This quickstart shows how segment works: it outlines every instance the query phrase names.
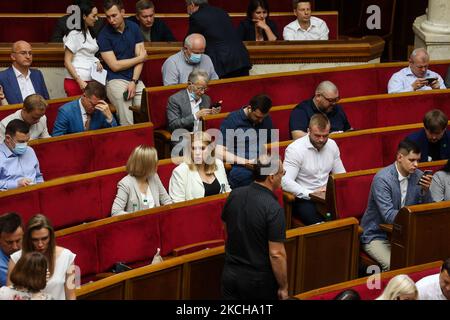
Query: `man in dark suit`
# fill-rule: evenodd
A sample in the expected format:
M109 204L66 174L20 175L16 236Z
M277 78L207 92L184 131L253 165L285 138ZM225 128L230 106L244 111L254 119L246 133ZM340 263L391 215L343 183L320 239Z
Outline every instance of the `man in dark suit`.
M228 14L222 9L208 5L208 0L187 0L187 11L190 16L188 35L194 33L200 33L206 38L206 48L205 52L211 59L219 78L226 78L244 76L248 75L251 68L250 58L247 50L241 40L240 40Z
M5 98L9 104L15 104L22 103L27 96L36 93L44 97L44 99L49 99L49 95L41 71L34 69L30 69L32 62L32 48L30 44L24 41L18 41L13 44L12 49L11 58L13 62L11 67L5 70L0 72L0 85L2 86Z
M172 132L177 129L184 129L191 132L199 129L200 122L205 115L220 113L220 108L210 108L211 100L209 96L204 94L207 89L209 74L205 71L200 69L196 69L188 75L188 87L180 91L169 97L167 109L168 126L168 130Z
M109 108L108 104L104 101L106 98L106 90L104 86L96 81L91 81L86 87L83 95L80 99L69 102L59 108L53 131L53 136L82 132L88 130L93 130L118 126Z
M176 41L171 31L162 19L155 18L155 8L153 2L149 0L139 0L136 4L136 15L128 18L128 20L136 23L140 28L145 41L148 42L152 41L155 42L165 42Z

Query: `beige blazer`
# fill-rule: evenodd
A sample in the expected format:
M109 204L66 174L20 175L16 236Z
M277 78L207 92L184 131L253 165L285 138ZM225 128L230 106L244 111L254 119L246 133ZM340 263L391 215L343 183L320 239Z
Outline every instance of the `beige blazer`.
M169 186L169 193L174 202L178 202L200 198L204 197L205 189L198 171L194 170L190 170L187 164L182 163L173 170ZM217 170L214 174L222 188L226 193L231 191L227 178L224 166L222 160L216 159Z
M142 205L142 197L135 177L128 175L119 181L117 186L118 190L112 208L112 216L123 214L131 213L135 211L143 210ZM156 207L163 205L169 204L173 202L164 187L158 175L156 174L153 176L148 178L149 187ZM134 204L136 208L133 207Z

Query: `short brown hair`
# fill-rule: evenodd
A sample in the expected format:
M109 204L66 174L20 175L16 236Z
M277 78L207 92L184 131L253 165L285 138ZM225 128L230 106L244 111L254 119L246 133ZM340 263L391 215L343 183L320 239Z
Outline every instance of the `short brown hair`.
M297 0L293 0L293 9L295 10L300 2L306 2L310 3L311 7L312 7L311 1Z
M109 10L114 6L115 6L120 10L122 10L124 8L123 1L121 0L104 0L103 7L105 12Z
M136 4L136 13L141 13L139 12L143 10L155 8L153 2L149 0L138 0Z
M309 128L313 128L311 127L316 126L321 130L325 130L329 125L330 127L330 122L327 116L321 113L315 113L311 118L309 124Z
M45 228L49 231L49 241L48 248L45 254L48 264L48 268L51 276L53 275L55 264L55 250L56 246L55 235L53 227L49 219L45 216L41 214L37 214L31 218L28 222L26 230L23 237L22 254L24 254L35 251L35 247L34 247L31 234L35 231Z
M30 252L26 253L22 253L22 255L15 265L10 275L10 279L16 288L24 288L34 293L38 292L46 287L46 280L48 264L47 259L44 255L38 252Z
M90 97L94 96L98 98L98 99L105 100L107 95L106 93L106 89L104 85L96 81L90 81L85 88L84 91L85 96Z
M32 112L34 110L38 109L43 110L41 109L46 109L48 105L44 98L41 95L37 94L32 94L28 96L24 99L23 105L23 109L28 113Z
M148 177L156 173L158 158L156 148L145 145L139 145L134 149L132 153L128 159L126 166L127 171L131 176L140 178L144 177Z
M438 109L433 109L435 110L428 111L425 115L423 119L423 121L424 127L432 133L439 133L446 129L448 124L448 118L445 113Z

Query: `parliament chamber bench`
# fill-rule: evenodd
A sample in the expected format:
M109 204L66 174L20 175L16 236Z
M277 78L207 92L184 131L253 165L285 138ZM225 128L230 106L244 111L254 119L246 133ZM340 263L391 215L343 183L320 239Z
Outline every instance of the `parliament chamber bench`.
M125 164L129 156L135 147L142 144L153 146L153 125L149 122L139 124L88 131L43 139L32 140L28 143L34 150L39 161L41 171L45 180L49 180L70 175L84 173L121 166Z
M77 289L77 298L91 300L114 299L122 300L139 299L221 299L220 291L221 275L224 263L224 247L222 246L173 258L169 258L158 264L141 267L86 284ZM287 240L285 244L287 255L289 292L293 295L329 284L354 279L357 273L357 253L358 249L357 226L357 221L351 218L307 227L288 230L286 234Z
M415 282L427 276L439 273L442 261L436 261L428 263L417 265L391 271L381 273L376 275L374 274L370 276L332 285L302 293L295 297L301 300L333 300L337 295L343 291L351 289L355 290L360 296L362 300L373 300L382 294L388 283L395 276L402 274L406 274Z
M351 98L345 98L339 101L351 125L354 130L370 129L377 128L417 123L422 121L425 113L433 109L441 109L445 114L450 114L450 89L439 90L393 94L384 94ZM280 142L290 140L290 130L289 125L291 112L295 108L297 104L272 107L269 113L272 120L274 129L279 129L278 137ZM219 129L223 120L228 116L229 112L205 116L203 122L203 130Z
M20 40L24 40L28 42L49 42L59 19L66 14L60 13L0 13L0 38L1 42L14 42ZM189 15L186 13L156 13L155 16L165 22L174 35L175 41L182 42L187 34L189 26ZM325 21L329 29L329 40L338 40L338 20L339 22L338 12L334 11L326 11L322 12L312 12L313 15ZM277 25L278 29L279 40L282 40L283 28L288 24L296 19L292 11L287 12L271 12L270 18ZM237 29L240 22L246 18L245 11L241 13L229 13L234 27ZM11 32L11 26L14 26L14 32ZM127 16L134 15L129 12ZM104 18L103 14L98 15Z

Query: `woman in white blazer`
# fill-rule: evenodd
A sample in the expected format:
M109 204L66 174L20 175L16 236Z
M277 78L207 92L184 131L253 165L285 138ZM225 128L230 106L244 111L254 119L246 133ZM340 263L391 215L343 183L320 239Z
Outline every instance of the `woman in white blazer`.
M144 145L140 145L134 149L127 162L126 169L128 173L117 185L118 191L112 207L112 216L130 213L172 203L172 200L165 189L156 171L158 159L155 148Z
M190 152L186 152L183 163L176 167L172 173L169 186L169 193L174 202L178 202L195 199L217 194L231 191L227 178L224 166L222 161L215 158L215 145L212 141L211 136L205 132L196 132L190 135Z

